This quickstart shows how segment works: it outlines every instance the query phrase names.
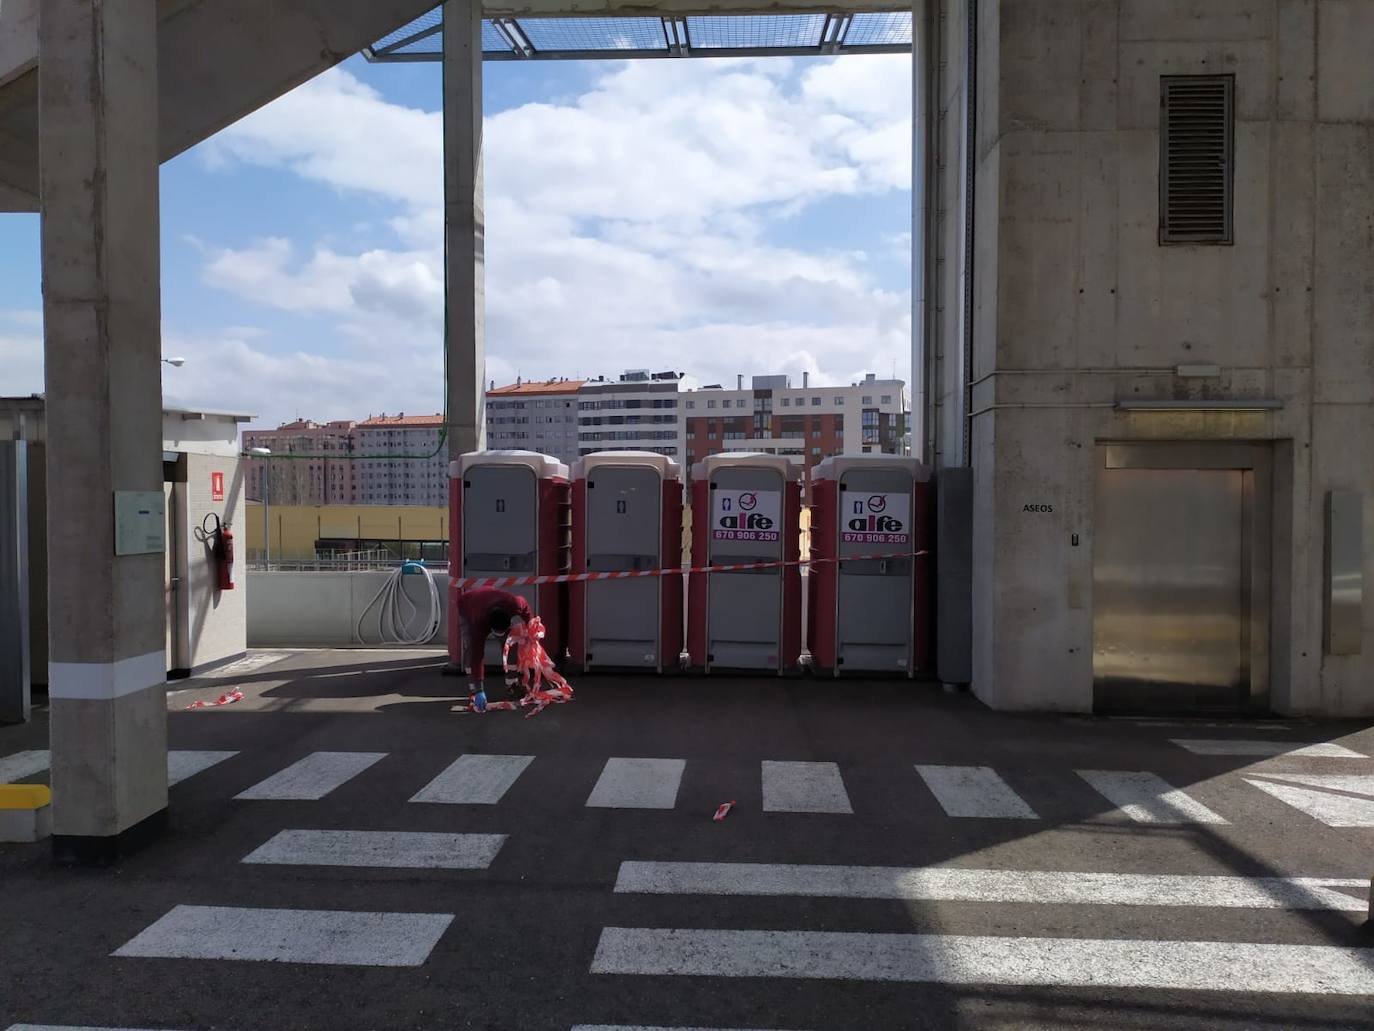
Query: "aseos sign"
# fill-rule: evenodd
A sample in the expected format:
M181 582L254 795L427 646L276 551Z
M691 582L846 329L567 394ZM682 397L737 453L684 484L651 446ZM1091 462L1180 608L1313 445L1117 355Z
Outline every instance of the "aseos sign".
M912 501L910 493L848 494L844 503L848 510L842 515L841 538L842 543L893 544L904 545L910 543Z
M777 491L749 491L716 489L713 493L712 512L712 537L717 540L759 541L778 542L781 523L782 493Z

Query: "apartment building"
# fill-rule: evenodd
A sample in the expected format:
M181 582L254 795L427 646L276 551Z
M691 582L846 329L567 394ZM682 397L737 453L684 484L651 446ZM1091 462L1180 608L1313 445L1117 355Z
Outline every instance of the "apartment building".
M441 414L413 416L400 413L391 417L385 414L360 421L355 429L356 503L433 506L446 504L448 496L448 452Z
M578 431L578 395L584 381L563 378L536 382L519 380L513 384L489 389L486 395L487 446L494 450L531 450L552 456L569 465L579 456Z
M840 387L812 387L806 374L801 388L792 388L788 376L756 376L746 389L740 376L733 391L714 384L682 394L685 458L689 466L710 454L727 451L759 451L785 455L804 467L807 483L811 468L834 454L904 453L907 446L907 397L903 380L881 379L870 373L860 382Z
M647 370L628 370L616 380L599 379L584 381L578 395L578 455L585 455L601 451L630 449L656 452L681 462L684 456L682 412L679 396L685 374L674 371L651 373Z
M257 458L247 462L246 492L248 499L261 500L267 487L271 502L289 505L344 505L354 503L356 495L356 470L352 460L356 422L352 420L338 420L321 423L306 419L299 419L272 430L247 430L242 437L242 449L266 448L271 451L273 458Z

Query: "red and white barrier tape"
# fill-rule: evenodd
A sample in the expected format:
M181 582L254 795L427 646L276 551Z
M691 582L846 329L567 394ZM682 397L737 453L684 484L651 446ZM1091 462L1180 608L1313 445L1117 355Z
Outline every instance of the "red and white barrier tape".
M657 576L687 575L705 573L741 571L790 566L812 566L825 563L920 557L927 556L929 551L839 556L815 559L786 560L716 565L712 566L578 573L549 575L500 577L463 577L452 580L451 585L459 589L523 586Z
M236 688L228 692L220 695L217 700L210 702L199 700L186 706L187 710L227 705L243 700L244 696L240 689Z

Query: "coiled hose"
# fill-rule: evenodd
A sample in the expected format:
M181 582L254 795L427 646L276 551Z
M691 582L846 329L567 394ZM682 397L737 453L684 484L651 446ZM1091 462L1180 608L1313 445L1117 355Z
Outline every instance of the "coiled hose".
M441 596L435 578L427 567L417 562L405 562L391 573L360 615L356 627L356 637L361 644L369 643L363 636L363 624L371 610L380 603L376 620L381 644L415 646L426 644L438 633L442 620ZM430 612L417 633L409 636L406 631L420 613L420 608L409 599L402 585L403 577L412 573L422 573L426 580Z

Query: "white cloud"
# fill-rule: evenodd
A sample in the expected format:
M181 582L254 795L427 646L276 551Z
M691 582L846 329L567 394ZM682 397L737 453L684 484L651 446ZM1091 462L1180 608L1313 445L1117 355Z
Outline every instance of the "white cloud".
M735 372L811 371L814 382L847 382L866 371L904 373L909 357L909 297L874 286L873 262L894 262L887 240L866 255L838 237L812 247L771 245L769 228L825 198L870 195L891 199L894 235L910 227L905 191L910 185L910 59L901 57L848 58L803 66L786 60L641 62L613 65L584 95L490 114L484 127L488 378L613 373L628 365L684 369L707 381L732 379ZM351 357L273 357L236 339L243 366L293 377L308 415L345 414L339 398L374 396L347 386L361 355L386 352L400 327L407 329L407 361L438 358L443 298L441 116L393 104L343 69L335 69L247 118L208 145L208 157L227 174L239 162L280 168L335 189L390 204L396 247L350 252L345 237L313 242L266 238L241 250L206 248L205 281L251 301L288 311L320 313L336 322Z

